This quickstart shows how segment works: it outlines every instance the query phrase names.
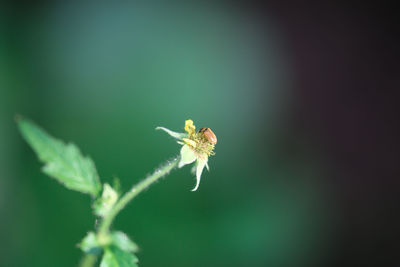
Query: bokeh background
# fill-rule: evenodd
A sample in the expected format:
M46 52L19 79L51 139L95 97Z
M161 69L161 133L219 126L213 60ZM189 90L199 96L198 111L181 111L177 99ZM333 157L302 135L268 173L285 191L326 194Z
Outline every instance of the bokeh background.
M395 10L366 3L354 6L329 3L288 5L279 2L262 5L253 1L198 3L102 3L56 1L23 5L10 1L1 6L0 32L0 266L76 266L82 255L76 245L95 224L88 196L66 189L42 173L37 158L18 133L13 118L15 114L21 114L35 121L56 137L75 143L96 162L102 181L109 182L118 176L125 191L164 161L178 154L180 148L165 133L153 131L157 125L181 131L185 119L192 118L198 127L211 127L218 137L215 156L209 162L211 171L204 174L198 192L190 192L196 182L188 167L177 170L142 194L121 213L113 227L127 232L141 247L139 257L141 266L370 266L394 266L400 238L398 199L399 188L398 137L399 44Z

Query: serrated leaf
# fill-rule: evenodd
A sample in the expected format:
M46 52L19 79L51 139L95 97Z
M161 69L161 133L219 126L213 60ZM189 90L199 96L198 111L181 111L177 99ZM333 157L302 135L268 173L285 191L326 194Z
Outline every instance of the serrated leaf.
M137 263L138 261L137 257L133 254L120 249L115 246L111 246L106 248L101 262L100 267L138 267Z
M40 160L44 163L43 172L60 182L70 189L97 196L101 188L101 186L94 162L88 157L84 157L73 143L66 144L60 140L56 139L51 136L38 126L28 120L19 118L17 121L19 128L24 138L36 153Z
M98 243L96 236L94 232L89 232L84 238L79 245L79 246L85 253L98 254L101 252L101 247Z
M138 251L138 247L136 243L135 243L124 233L120 231L116 231L112 233L112 241L114 245L118 247L122 250L129 252L136 252Z

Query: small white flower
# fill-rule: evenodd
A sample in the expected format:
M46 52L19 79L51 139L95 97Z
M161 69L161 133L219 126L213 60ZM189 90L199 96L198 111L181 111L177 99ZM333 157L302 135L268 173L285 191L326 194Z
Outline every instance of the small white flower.
M195 163L196 185L192 191L196 191L199 186L202 172L205 166L209 171L208 162L208 157L215 154L213 150L217 141L215 134L208 128L202 128L197 132L195 131L195 127L192 120L185 120L185 129L186 133L179 133L175 132L163 127L157 127L156 129L162 130L166 132L171 136L178 140L178 143L182 145L180 153L180 161L178 167L180 168L188 164Z

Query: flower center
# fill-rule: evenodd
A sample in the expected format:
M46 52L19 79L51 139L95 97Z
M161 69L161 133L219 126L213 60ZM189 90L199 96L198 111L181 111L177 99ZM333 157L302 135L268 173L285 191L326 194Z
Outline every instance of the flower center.
M188 138L183 138L183 141L197 154L201 157L204 157L204 155L210 156L215 154L214 150L215 146L215 145L210 142L206 137L203 132L196 132L195 129L195 125L194 125L192 120L186 120L185 123L185 130L188 134Z

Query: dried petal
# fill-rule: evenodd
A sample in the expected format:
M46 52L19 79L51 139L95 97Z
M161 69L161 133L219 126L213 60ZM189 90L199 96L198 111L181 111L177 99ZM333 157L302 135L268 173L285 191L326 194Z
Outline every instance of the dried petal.
M196 134L195 133L195 129L196 129L195 125L194 125L192 120L188 119L190 120L186 120L185 123L185 131L190 135Z

